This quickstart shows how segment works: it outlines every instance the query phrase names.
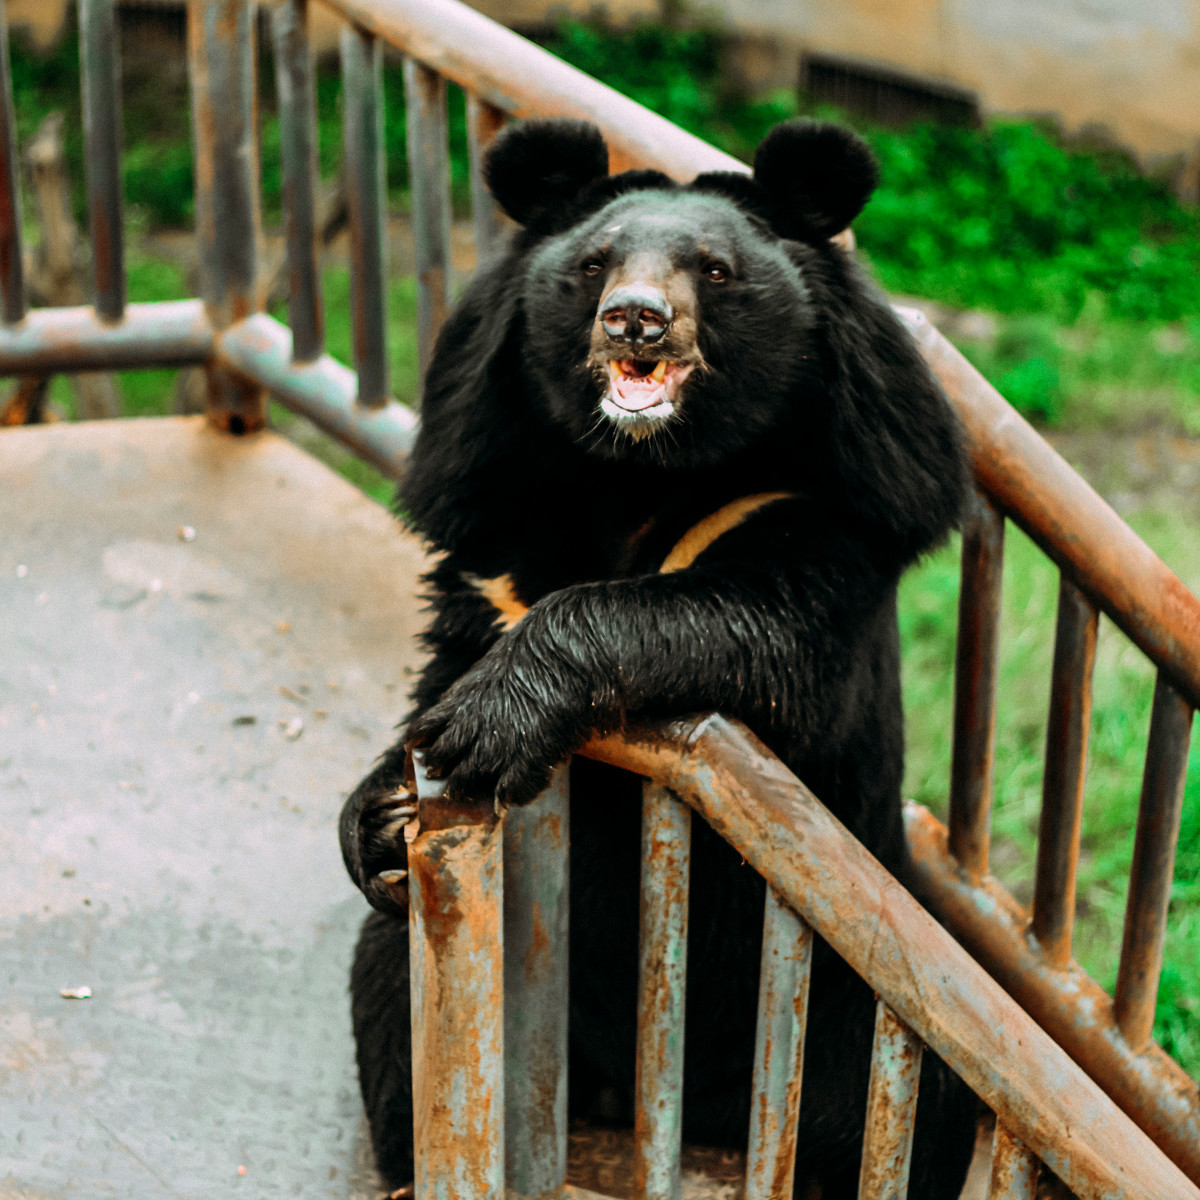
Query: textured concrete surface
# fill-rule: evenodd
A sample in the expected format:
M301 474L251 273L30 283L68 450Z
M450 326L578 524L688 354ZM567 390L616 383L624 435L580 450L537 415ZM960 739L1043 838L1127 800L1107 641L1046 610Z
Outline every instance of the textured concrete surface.
M348 1197L365 1189L346 987L348 959L365 904L343 873L334 826L341 799L385 746L402 711L421 617L413 594L423 555L384 510L288 443L271 435L235 440L208 431L198 418L17 428L0 434L0 1047L0 1197ZM60 988L91 987L90 1000L63 999Z

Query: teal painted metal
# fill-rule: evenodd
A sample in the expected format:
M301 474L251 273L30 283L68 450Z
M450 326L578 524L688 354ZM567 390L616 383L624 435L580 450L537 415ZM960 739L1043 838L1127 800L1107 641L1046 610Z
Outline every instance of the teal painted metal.
M191 365L205 362L213 352L214 334L203 303L199 299L127 305L123 321L113 325L99 318L91 306L32 310L18 326L0 327L0 375L31 375L75 371L121 370L140 367Z
M568 904L569 797L568 768L559 769L546 791L530 805L508 809L504 819L504 902L506 1183L510 1200L527 1197L547 1200L560 1194L567 1167Z
M877 1004L863 1149L857 1200L904 1200L908 1193L908 1183L923 1046L921 1042L880 998Z
M766 893L753 1085L744 1200L791 1200L793 1186L812 951L812 931L768 886Z
M0 311L0 316L6 324L13 324L22 320L26 310L20 213L19 178L19 149L16 134L9 52L7 4L0 0Z
M505 124L505 116L502 111L472 95L467 95L467 123L473 227L477 267L485 266L502 252L507 238L503 214L487 188L483 168L483 161L488 146Z
M448 312L450 280L450 193L446 85L443 77L409 57L404 64L408 151L410 171L414 252L418 291L418 351L422 379L432 354L434 343Z
M107 321L120 321L126 302L121 165L122 136L119 40L113 0L80 0L79 11L81 75L90 233L92 246L94 303L98 316Z
M998 1120L993 1135L989 1192L987 1200L1035 1200L1040 1167L1038 1160L1019 1140L1007 1132Z
M1117 1024L1129 1045L1137 1053L1151 1041L1162 958L1167 916L1181 816L1194 709L1159 672L1156 684L1139 810L1122 949L1114 1001Z
M504 1056L503 831L491 804L454 805L441 797L444 784L427 779L422 768L420 751L413 751L413 781L418 797L419 832L408 846L415 1159L415 1195L423 1200L504 1200Z
M343 88L344 147L351 244L351 273L354 355L359 387L358 403L369 408L385 404L390 394L385 277L386 203L383 133L382 43L358 27L343 29L340 41Z
M318 359L324 349L324 322L320 276L320 250L316 225L316 183L317 179L316 112L314 70L308 35L308 0L284 0L271 13L280 126L280 150L283 180L282 191L289 285L288 318L293 337L293 356L298 363Z
M636 1081L635 1085L634 1178L636 1200L679 1200L681 1184L682 1103L691 821L691 811L667 789L647 782L643 792Z
M391 400L381 407L367 408L356 403L358 384L354 372L327 354L310 363L294 363L289 329L266 314L256 314L220 335L216 361L261 385L294 412L298 412L392 478L399 479L415 438L417 421L411 410Z

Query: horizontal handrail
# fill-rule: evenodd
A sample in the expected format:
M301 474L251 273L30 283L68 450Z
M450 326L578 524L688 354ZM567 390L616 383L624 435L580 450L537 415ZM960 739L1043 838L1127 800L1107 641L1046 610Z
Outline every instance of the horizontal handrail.
M311 362L292 362L292 331L265 313L252 315L219 335L215 361L264 388L288 408L305 417L391 478L399 479L415 438L417 421L412 411L391 398L378 408L357 404L358 384L356 373L326 353Z
M743 726L714 714L628 735L592 739L582 753L647 777L683 798L880 994L890 1008L992 1108L1006 1128L1032 1150L1083 1200L1199 1198L1200 1191L1068 1055L858 842L784 765Z
M91 306L31 309L18 324L0 326L0 376L44 374L198 364L212 356L215 335L201 300L182 300L127 305L123 320L111 323L100 318Z
M654 167L683 182L704 171L747 171L746 165L566 63L512 31L455 0L321 0L347 20L377 36L497 108L517 118L565 117L591 121L603 128L615 172L635 167Z
M1177 686L1194 706L1200 706L1200 600L938 330L915 309L898 309L965 426L976 476L990 495Z

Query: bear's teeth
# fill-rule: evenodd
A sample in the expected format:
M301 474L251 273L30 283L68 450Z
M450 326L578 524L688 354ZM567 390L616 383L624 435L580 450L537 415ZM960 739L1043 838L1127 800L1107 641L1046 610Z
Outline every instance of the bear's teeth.
M666 360L659 360L649 376L660 384L665 378L667 364Z

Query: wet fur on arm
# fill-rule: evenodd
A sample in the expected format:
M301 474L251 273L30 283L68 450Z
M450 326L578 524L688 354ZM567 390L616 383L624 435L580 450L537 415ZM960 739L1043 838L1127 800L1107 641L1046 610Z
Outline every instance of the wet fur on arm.
M714 708L739 718L792 760L835 736L849 663L842 649L891 597L896 575L889 562L876 562L857 539L849 540L838 519L800 501L783 501L720 540L686 571L568 587L545 597L430 709L410 724L409 736L426 744L428 764L447 775L452 793L480 800L495 790L502 803L526 803L544 787L551 770L594 732L617 728L628 718L656 719Z

